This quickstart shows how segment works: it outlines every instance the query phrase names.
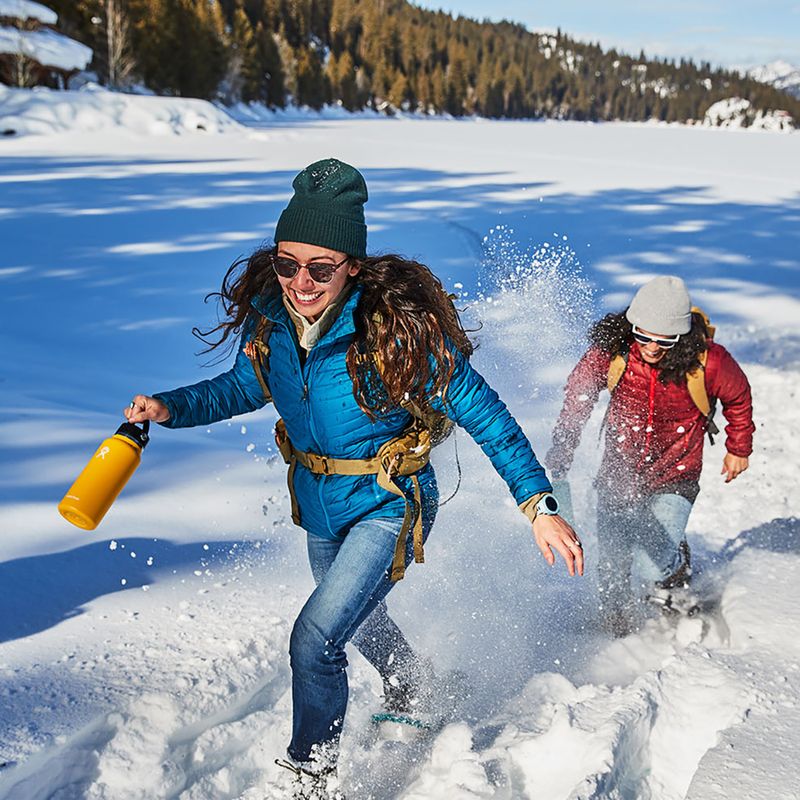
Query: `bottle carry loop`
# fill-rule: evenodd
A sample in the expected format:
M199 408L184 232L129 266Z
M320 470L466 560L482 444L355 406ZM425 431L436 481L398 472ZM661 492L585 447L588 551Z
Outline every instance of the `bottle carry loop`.
M124 422L118 429L114 435L121 436L133 442L143 449L149 441L150 420L144 420L140 429L136 423Z

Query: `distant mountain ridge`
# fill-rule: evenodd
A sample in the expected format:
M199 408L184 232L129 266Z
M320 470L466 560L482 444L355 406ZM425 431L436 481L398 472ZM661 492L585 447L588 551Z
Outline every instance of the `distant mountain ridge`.
M747 70L747 75L757 81L770 85L795 97L800 99L800 66L796 66L782 60L778 60L767 64Z

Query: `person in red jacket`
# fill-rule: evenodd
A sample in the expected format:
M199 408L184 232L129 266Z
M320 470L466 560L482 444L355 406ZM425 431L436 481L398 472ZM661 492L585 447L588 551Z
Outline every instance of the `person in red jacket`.
M553 446L544 460L553 478L554 491L563 505L569 505L569 484L565 480L584 426L603 389L609 387L609 368L616 355L625 358L623 375L612 391L605 421L605 450L597 479L600 607L602 626L615 635L624 635L636 626L641 593L632 587L633 558L640 552L636 572L646 595L652 592L652 583L664 591L687 585L691 572L685 529L692 506L698 493L707 420L688 393L687 374L704 363L704 381L709 400L720 402L727 425L722 473L727 484L747 469L754 431L750 386L741 368L725 348L711 340L703 315L693 312L688 292L681 278L661 275L641 287L626 311L608 315L594 324L589 332L590 346L568 378L563 406L553 434Z

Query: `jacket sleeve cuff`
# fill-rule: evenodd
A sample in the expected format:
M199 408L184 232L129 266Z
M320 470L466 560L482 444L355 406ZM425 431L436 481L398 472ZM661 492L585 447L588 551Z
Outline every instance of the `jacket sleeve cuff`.
M173 428L177 426L175 424L176 420L177 410L168 393L158 393L153 395L154 399L158 400L166 406L169 412L170 416L168 419L157 424L167 428Z
M518 506L524 515L533 523L538 514L537 504L542 497L546 494L550 494L550 492L540 492L540 493L533 495Z
M751 446L749 449L745 448L732 448L726 445L726 452L732 455L739 457L748 458L752 455L753 450Z

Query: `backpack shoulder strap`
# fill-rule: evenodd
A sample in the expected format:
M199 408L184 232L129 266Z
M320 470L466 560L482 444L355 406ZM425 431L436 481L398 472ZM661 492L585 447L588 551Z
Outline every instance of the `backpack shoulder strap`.
M272 398L267 379L269 372L269 339L274 326L273 322L261 314L253 334L245 345L244 351L250 360L266 401L271 402Z
M621 353L611 358L608 370L607 383L607 387L610 393L612 393L620 381L625 372L627 365L627 353Z
M710 443L714 445L714 438L720 431L713 418L716 410L716 399L709 397L705 382L705 369L708 357L708 350L704 350L698 357L700 365L686 374L687 386L691 399L705 420L705 424Z
M705 368L707 360L708 351L706 350L699 354L698 359L701 364L686 374L688 390L692 400L703 416L707 418L711 411L711 403L709 399L705 382Z

